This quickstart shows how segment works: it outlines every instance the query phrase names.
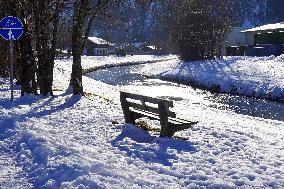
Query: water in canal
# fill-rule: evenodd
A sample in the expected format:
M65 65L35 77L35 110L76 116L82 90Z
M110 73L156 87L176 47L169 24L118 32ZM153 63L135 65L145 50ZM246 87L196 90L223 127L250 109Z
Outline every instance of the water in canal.
M231 110L237 113L251 116L282 121L284 121L284 104L282 103L265 100L234 95L224 94L213 94L207 91L197 89L196 90L189 86L176 83L172 82L163 81L158 79L150 79L143 76L139 74L139 70L144 66L142 65L138 65L132 66L117 67L99 70L85 75L99 81L106 83L106 84L118 86L124 88L131 88L135 87L139 92L143 93L146 91L151 91L151 95L153 92L158 97L170 99L183 104L183 105L188 104L188 106L193 103L198 104L201 100L199 99L210 101L205 105L211 108ZM192 99L197 99L193 102Z

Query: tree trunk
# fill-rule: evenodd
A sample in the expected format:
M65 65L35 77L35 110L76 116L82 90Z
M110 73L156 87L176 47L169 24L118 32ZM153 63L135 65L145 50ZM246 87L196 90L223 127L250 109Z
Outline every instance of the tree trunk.
M9 5L9 10L11 15L18 16L22 21L24 28L24 33L20 39L15 44L15 50L16 48L19 55L15 57L18 63L16 67L16 72L18 76L18 81L21 85L21 93L22 97L25 93L32 93L37 94L37 86L35 78L36 68L36 64L34 55L32 49L31 39L30 32L27 26L27 24L25 20L26 19L23 4L17 1L11 1Z
M75 2L74 9L74 15L73 26L72 31L73 29L72 36L72 49L73 61L71 78L70 83L73 89L73 95L83 95L82 72L81 57L83 50L83 36L82 36L85 23L85 19L87 14L88 5L89 1L87 0L78 0Z
M73 61L71 78L70 83L73 89L73 94L76 95L83 95L82 75L82 73L81 56L82 52L82 40L81 31L80 29L75 27L74 29L73 27L72 42L72 49Z
M38 82L40 90L40 94L44 96L47 96L48 94L53 95L52 88L53 74L53 62L50 61L49 40L49 29L50 14L49 5L48 1L44 1L42 2L36 1L35 8L35 27L36 41L36 45L38 61Z
M48 83L48 90L51 95L53 95L52 87L53 83L53 72L55 60L56 54L57 37L59 24L60 13L62 9L62 5L60 1L58 1L56 5L56 8L53 17L53 27L52 36L51 47L49 51L49 80L47 81Z
M74 49L72 55L73 53L73 60L72 71L70 84L72 85L73 89L73 95L83 95L82 75L81 57L81 53L80 49Z
M37 84L35 78L36 68L36 64L32 49L31 41L29 32L27 27L25 23L24 25L24 31L25 31L24 35L20 38L19 42L21 57L21 72L20 76L21 84L21 95L24 96L26 92L27 94L32 93L37 94Z

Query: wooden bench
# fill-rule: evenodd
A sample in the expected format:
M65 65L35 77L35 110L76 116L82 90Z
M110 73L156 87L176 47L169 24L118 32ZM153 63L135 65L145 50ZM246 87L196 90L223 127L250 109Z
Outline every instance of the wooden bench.
M184 119L176 118L176 113L172 112L169 108L173 108L173 101L150 97L134 94L124 92L120 92L120 99L126 123L135 124L135 120L144 117L146 117L152 120L160 120L161 130L160 137L172 137L175 132L190 128L193 125L199 122L192 122Z

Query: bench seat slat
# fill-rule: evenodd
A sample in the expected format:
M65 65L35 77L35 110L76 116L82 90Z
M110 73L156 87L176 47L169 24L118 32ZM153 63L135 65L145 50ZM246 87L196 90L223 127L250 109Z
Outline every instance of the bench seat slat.
M155 104L157 104L163 100L165 99L162 99L150 97L140 95L128 93L122 92L121 93L125 94L126 98L134 99L136 100L140 100L142 102L147 102ZM168 103L169 107L173 107L173 101L166 100Z
M170 120L182 123L190 123L191 121L178 118L169 117L169 121Z
M140 110L132 108L131 107L130 111L138 114L142 116L140 117L147 117L152 120L160 120L160 119L159 115L151 112L147 112L139 109ZM183 124L178 122L173 121L169 121L170 123L175 124Z
M154 120L160 120L159 115L151 112L144 111L139 109L139 110L134 108L130 108L130 111L134 112L140 115L145 117L152 118ZM170 118L169 116L169 123L171 123L173 125L182 125L193 124L191 123L196 124L197 122L186 121L184 120L180 120L177 118Z
M142 110L138 110L134 108L130 108L130 111L138 114L144 117L152 118L154 120L160 120L159 115L151 112L147 112Z
M145 105L146 106L139 104L137 104L132 102L128 102L129 107L132 107L143 111L143 110L147 112L156 113L154 114L159 114L159 112L158 108L153 107ZM176 113L175 113L171 111L167 112L169 113L169 117L175 118L176 117Z

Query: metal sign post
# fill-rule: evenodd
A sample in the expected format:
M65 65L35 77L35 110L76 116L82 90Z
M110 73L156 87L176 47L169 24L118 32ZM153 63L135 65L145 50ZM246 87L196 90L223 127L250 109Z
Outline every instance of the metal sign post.
M0 34L4 39L9 41L10 43L10 79L11 97L11 101L13 101L14 97L13 83L14 77L14 56L13 41L19 39L23 33L23 25L21 21L17 18L12 16L10 16L3 18L0 22Z
M13 101L14 96L13 92L13 88L14 72L14 64L13 66L14 62L14 57L13 46L13 42L14 41L10 40L10 81L11 97L11 101Z

